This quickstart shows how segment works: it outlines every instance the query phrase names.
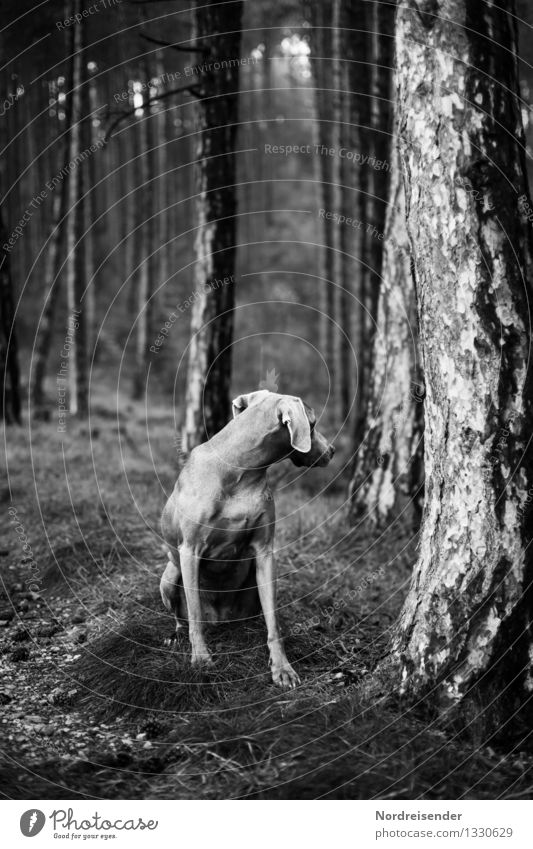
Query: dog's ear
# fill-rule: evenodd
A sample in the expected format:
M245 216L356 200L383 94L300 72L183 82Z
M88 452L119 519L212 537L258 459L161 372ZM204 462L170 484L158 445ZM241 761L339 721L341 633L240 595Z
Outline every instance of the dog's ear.
M302 453L308 453L311 449L311 433L310 424L302 400L295 397L286 397L278 404L278 417L283 425L287 426L289 433L291 446L296 450Z
M232 406L233 418L236 418L238 414L242 413L244 409L257 403L265 397L270 394L268 390L259 390L250 393L237 396L232 402Z

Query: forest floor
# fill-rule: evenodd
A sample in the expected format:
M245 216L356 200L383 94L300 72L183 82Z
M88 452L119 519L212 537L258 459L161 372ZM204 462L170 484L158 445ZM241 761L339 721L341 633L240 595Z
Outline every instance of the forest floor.
M174 627L159 598L158 583L165 561L157 536L159 514L176 475L172 416L164 408L147 411L124 400L120 421L101 404L87 424L70 421L62 435L53 421L7 431L8 481L0 493L3 513L0 559L3 593L0 603L0 723L2 731L1 792L5 798L390 798L531 798L533 794L533 756L516 737L501 743L455 727L422 705L406 706L385 680L378 684L370 672L385 653L416 554L416 538L407 524L394 523L381 535L364 524L349 530L343 511L344 483L331 472L324 489L321 469L302 476L294 471L277 470L279 600L288 656L302 678L301 686L289 692L276 689L269 678L264 623L211 627L207 637L216 661L213 671L200 674L190 668L186 641L171 650L162 644Z

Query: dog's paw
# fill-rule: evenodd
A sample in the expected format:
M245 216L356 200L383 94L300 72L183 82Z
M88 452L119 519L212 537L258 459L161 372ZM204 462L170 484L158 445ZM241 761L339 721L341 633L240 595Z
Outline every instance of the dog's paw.
M272 667L272 679L275 684L285 689L294 689L297 685L301 683L298 675L288 662L282 665Z
M175 631L167 638L163 641L163 645L167 647L175 647L176 645L185 634L186 636L186 624L182 620L178 620L177 622Z
M192 654L191 661L191 665L195 668L205 668L214 666L214 663L210 654L207 650L204 652L196 652Z

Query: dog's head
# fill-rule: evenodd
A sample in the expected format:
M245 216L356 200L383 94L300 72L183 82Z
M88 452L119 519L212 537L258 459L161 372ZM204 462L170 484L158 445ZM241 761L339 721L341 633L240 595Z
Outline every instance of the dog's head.
M275 440L279 440L280 454L279 459L289 458L297 466L326 466L334 455L334 448L316 428L316 417L313 409L298 397L289 395L282 395L264 390L237 396L233 401L233 417L235 418L249 408L260 406L267 417L267 424L270 423L269 431Z

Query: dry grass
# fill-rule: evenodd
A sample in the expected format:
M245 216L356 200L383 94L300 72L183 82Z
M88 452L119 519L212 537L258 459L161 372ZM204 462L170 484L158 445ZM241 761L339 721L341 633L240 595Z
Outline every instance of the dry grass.
M171 651L162 645L174 626L158 599L158 579L164 564L157 540L158 515L174 479L173 422L164 408L151 410L147 420L141 408L123 404L126 415L117 421L102 409L87 426L71 423L62 446L53 424L38 423L30 432L10 430L8 441L9 481L13 501L44 575L40 612L64 623L63 645L76 651L67 664L60 654L50 675L36 676L41 699L65 676L79 692L74 705L56 718L59 729L67 714L73 723L60 732L68 737L71 728L86 729L88 743L83 757L60 758L38 751L31 765L17 752L17 741L7 733L2 770L11 797L69 798L74 796L132 798L432 798L487 797L530 798L533 785L531 755L519 737L497 745L482 738L460 736L422 705L416 709L403 705L371 671L386 651L391 629L403 599L417 545L409 528L397 522L383 535L373 535L365 525L350 531L343 520L342 481L334 479L341 462L326 479L320 472L304 478L277 470L278 558L281 576L279 594L288 655L303 680L296 692L281 692L269 682L263 621L209 629L208 640L215 656L214 670L200 674L190 669L186 640ZM0 542L6 594L26 578L16 536L10 527ZM82 610L85 641L69 631L69 617ZM90 737L90 728L99 728L99 739ZM31 650L37 658L39 642Z

